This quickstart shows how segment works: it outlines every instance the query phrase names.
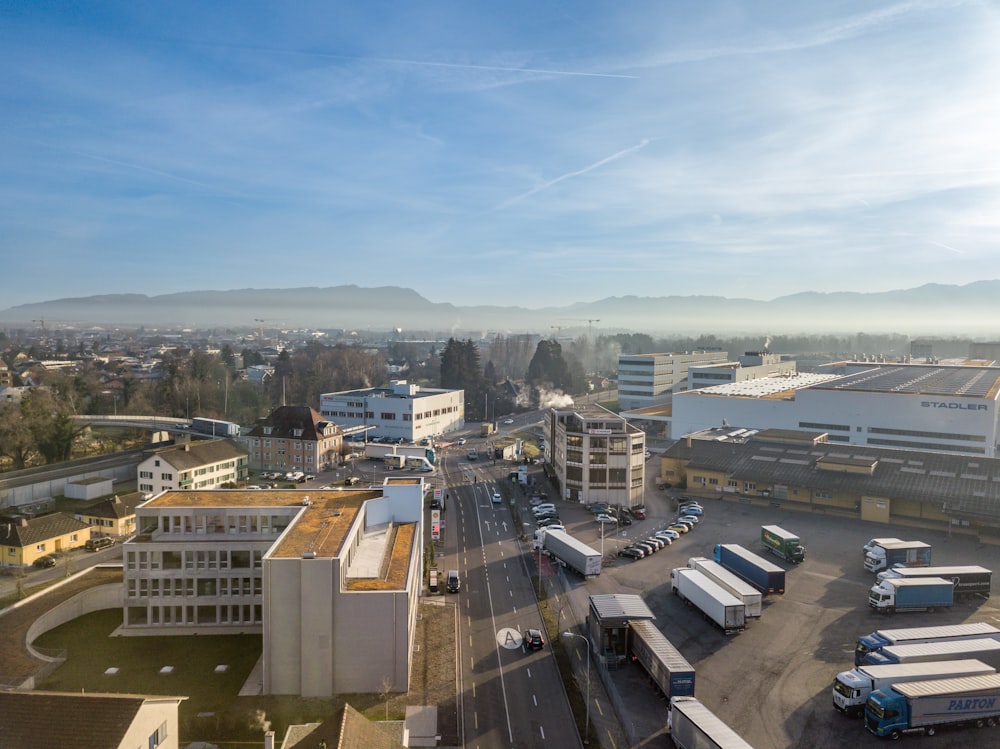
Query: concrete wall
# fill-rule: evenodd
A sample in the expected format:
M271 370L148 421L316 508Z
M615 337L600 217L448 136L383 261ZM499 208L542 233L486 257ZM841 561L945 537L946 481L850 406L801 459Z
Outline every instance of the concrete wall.
M34 651L31 646L34 640L46 632L86 614L105 609L121 609L123 596L123 583L114 583L99 586L83 591L56 606L38 617L28 630L25 639L27 648L36 657L44 659L46 658Z
M302 676L299 639L302 620L300 571L301 559L273 559L264 561L263 598L266 603L263 626L263 690L265 694L299 694ZM322 565L330 560L307 560Z
M166 724L166 735L160 743L156 745L158 749L179 749L179 722L178 718L179 702L178 698L165 698L148 697L136 715L119 745L121 747L145 747L149 745L149 737L158 730L161 725Z

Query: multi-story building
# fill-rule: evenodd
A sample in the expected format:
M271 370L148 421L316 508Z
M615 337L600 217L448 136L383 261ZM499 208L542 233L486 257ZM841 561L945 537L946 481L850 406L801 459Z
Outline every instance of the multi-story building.
M546 417L545 428L551 475L564 499L587 504L602 501L629 506L641 504L644 485L645 433L627 423L625 419L597 405L580 405L550 409Z
M708 365L690 365L688 371L688 390L735 382L740 382L779 375L794 375L797 371L796 362L789 360L783 360L780 355L764 351L749 351L734 361Z
M464 427L465 402L463 390L425 388L402 380L393 380L388 388L377 388L321 394L320 411L323 417L333 420L346 430L352 427L366 427L370 437L374 436L414 441L458 430Z
M150 496L172 489L197 490L214 489L228 483L235 485L247 480L249 472L246 448L227 438L214 440L192 441L154 451L138 465L138 491Z
M719 364L728 361L728 353L719 351L695 351L693 352L620 355L618 361L618 397L620 410L635 410L663 404L669 400L672 393L683 390L687 387L689 366Z
M124 586L123 631L165 634L256 632L263 635L263 689L267 694L292 694L310 697L349 692L376 692L387 679L395 692L408 689L417 606L423 583L422 515L424 484L420 477L388 478L382 486L363 490L227 490L160 493L137 508L138 534L123 546Z
M845 444L956 453L996 457L1000 435L998 400L1000 396L1000 368L988 366L862 363L852 363L822 368L830 372L779 376L688 391L674 395L670 427L675 438L716 426L739 424L749 429L819 430L828 434L828 442ZM849 374L832 374L846 369Z
M281 406L252 428L249 433L239 439L248 448L251 471L263 470L298 471L309 473L339 463L342 444L343 434L336 424L312 408L305 406Z

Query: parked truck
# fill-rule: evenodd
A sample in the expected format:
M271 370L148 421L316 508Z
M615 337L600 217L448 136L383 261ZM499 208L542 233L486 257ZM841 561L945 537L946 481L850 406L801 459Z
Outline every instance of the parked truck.
M387 465L390 470L403 468L405 466L406 456L390 453L383 453L382 458L383 462Z
M761 527L761 543L766 550L784 560L796 564L800 563L805 559L806 548L802 546L799 536L775 525L766 525Z
M405 458L420 458L425 459L431 464L436 463L436 453L433 447L406 445L389 445L378 443L365 444L365 455L368 459L375 460L380 460L387 454L403 456Z
M496 424L492 422L486 422L481 424L480 436L489 436L496 433L497 429Z
M1000 642L990 638L978 638L980 639L887 646L878 652L867 654L864 665L884 665L910 663L924 663L938 661L974 658L996 668L1000 667Z
M885 614L912 611L933 611L939 608L950 608L954 602L954 584L949 580L934 577L909 579L899 578L889 578L872 586L869 592L869 605L878 612Z
M692 696L671 697L668 719L668 727L674 746L678 749L752 749L754 748L713 713L699 700Z
M982 675L997 673L995 668L975 659L963 659L928 662L861 666L837 674L832 689L833 707L847 717L856 717L863 714L865 704L871 692L888 687L894 684L914 681Z
M695 689L695 669L667 639L651 621L645 620L629 621L629 650L635 660L640 664L662 692L668 699L675 696L693 696Z
M601 574L601 554L597 551L563 531L549 531L544 534L543 548L548 554L585 577L595 576Z
M776 594L783 594L785 590L785 571L780 567L737 544L717 544L714 548L713 559L727 569L759 590L763 595Z
M1000 641L1000 628L985 622L976 622L954 625L948 625L891 629L880 629L858 638L856 644L854 662L856 666L863 664L866 654L881 651L885 646L933 642L943 642L983 638L991 638Z
M921 567L914 568L908 567L895 567L879 572L877 577L879 581L891 578L911 579L926 577L939 577L953 581L954 586L954 594L956 599L967 597L978 597L989 598L991 589L992 571L984 567L976 565L961 566Z
M891 537L871 538L863 547L862 554L863 559L874 547L883 543L887 543L900 542L902 539Z
M900 541L896 542L885 542L874 545L865 557L864 565L867 570L874 573L897 565L911 567L930 566L933 549L929 544L918 541Z
M760 617L762 613L762 593L715 561L702 557L691 557L688 562L689 567L697 570L743 601L745 609L745 615L747 619Z
M902 734L917 732L933 736L940 727L957 727L995 725L1000 717L1000 674L910 682L898 684L872 692L865 707L865 728L877 736L898 739Z
M699 571L686 567L671 570L671 583L672 591L688 604L694 606L708 619L720 627L724 634L733 634L745 630L745 607L742 600L737 598Z

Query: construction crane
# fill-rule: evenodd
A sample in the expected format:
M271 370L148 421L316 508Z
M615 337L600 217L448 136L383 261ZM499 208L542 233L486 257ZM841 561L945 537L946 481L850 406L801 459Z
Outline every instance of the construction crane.
M562 318L565 320L580 322L588 322L588 339L592 341L593 340L592 331L592 327L593 323L602 321L599 319L588 319L566 318Z
M45 319L44 318L40 319L36 319L31 322L39 323L40 329L40 338L39 340L40 344L44 345L46 341L46 336Z

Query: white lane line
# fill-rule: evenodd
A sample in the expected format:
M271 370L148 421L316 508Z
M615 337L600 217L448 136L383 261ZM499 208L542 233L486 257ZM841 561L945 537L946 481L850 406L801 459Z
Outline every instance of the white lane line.
M544 741L545 738L544 726L539 726L540 733L541 737Z
M538 705L538 703L536 695L533 694L532 697L533 703L536 708Z
M530 667L526 669L526 671L528 678L531 678L532 676Z

